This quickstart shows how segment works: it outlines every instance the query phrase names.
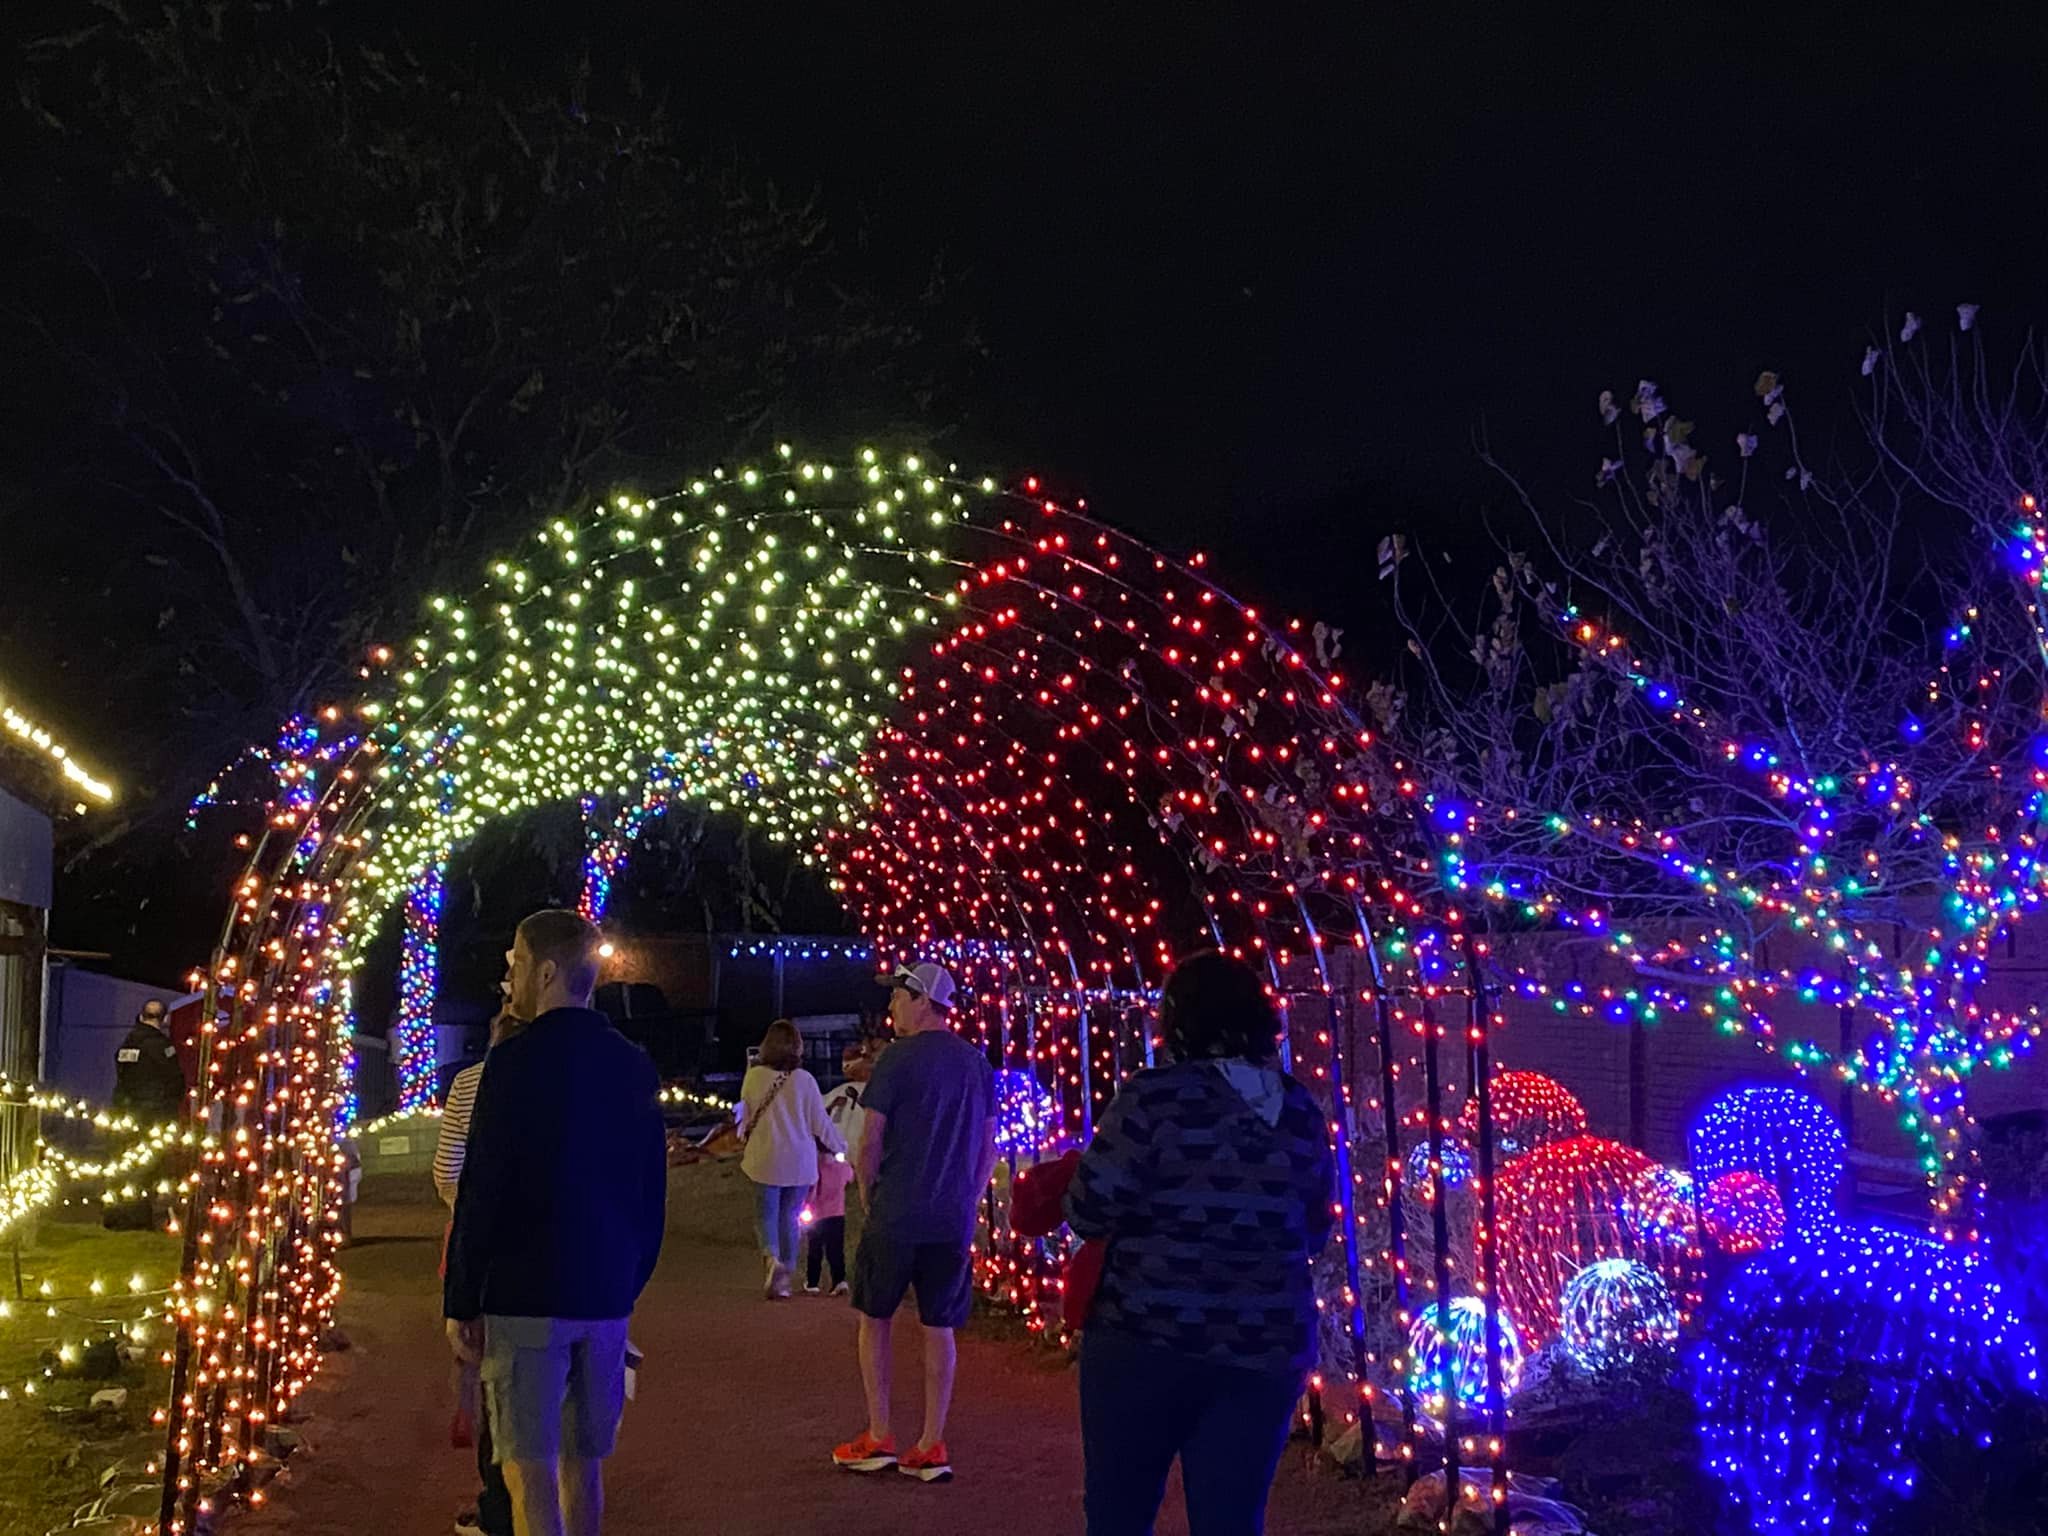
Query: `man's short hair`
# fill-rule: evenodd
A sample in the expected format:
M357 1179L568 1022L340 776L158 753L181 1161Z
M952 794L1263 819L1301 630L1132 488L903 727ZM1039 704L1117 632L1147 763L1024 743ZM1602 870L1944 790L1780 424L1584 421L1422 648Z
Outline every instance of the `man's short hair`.
M554 961L573 994L587 995L595 986L600 966L599 946L603 940L597 927L574 911L549 908L532 914L521 922L517 931L536 963Z

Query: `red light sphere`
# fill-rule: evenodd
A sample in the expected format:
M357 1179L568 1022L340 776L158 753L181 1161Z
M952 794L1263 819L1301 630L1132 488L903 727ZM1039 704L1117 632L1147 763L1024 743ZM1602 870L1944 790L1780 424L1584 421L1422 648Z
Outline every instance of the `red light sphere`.
M1702 1220L1710 1237L1724 1253L1743 1257L1775 1249L1783 1240L1786 1220L1783 1202L1773 1183L1749 1170L1735 1170L1708 1183L1701 1197Z

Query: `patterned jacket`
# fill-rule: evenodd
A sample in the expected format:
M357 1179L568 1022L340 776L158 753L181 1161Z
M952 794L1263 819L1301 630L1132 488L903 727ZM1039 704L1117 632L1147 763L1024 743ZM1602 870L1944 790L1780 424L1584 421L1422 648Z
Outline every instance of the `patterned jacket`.
M1070 1229L1083 1238L1108 1238L1108 1258L1088 1325L1220 1363L1267 1371L1308 1369L1316 1362L1316 1312L1310 1265L1329 1239L1332 1226L1333 1160L1324 1115L1305 1088L1288 1078L1278 1124L1267 1126L1211 1062L1193 1061L1140 1072L1127 1081L1101 1120L1068 1192L1065 1209Z

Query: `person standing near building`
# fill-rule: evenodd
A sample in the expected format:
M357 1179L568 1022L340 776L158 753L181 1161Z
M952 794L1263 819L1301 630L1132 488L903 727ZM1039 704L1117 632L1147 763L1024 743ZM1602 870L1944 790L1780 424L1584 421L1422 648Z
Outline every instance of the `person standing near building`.
M458 1360L477 1363L497 1461L511 1495L516 1536L597 1536L603 1521L603 1462L613 1451L627 1393L629 1317L656 1264L665 1226L666 1152L657 1073L650 1059L589 1006L599 967L599 932L574 912L544 910L521 923L508 958L507 997L511 1012L532 1022L496 1047L478 1083L450 1241L443 1303L449 1337Z
M187 1086L177 1049L168 1032L168 1013L165 1003L152 999L139 1011L134 1024L117 1049L113 1108L150 1125L176 1119L183 1111Z
M949 1027L956 984L949 972L934 963L902 967L892 978L890 1016L898 1037L876 1065L863 1099L867 1118L856 1167L868 1213L853 1264L852 1302L860 1317L858 1346L869 1422L862 1434L833 1450L835 1464L867 1474L891 1468L926 1482L949 1480L954 1473L943 1437L956 1375L955 1332L970 1316L973 1293L971 1248L977 1209L996 1162L994 1077L987 1059ZM917 1443L900 1458L891 1428L892 1327L894 1316L913 1289L924 1331L924 1426Z
M176 1045L168 1034L168 1011L163 1001L152 999L145 1003L116 1051L112 1108L133 1117L146 1131L176 1121L184 1111L187 1085ZM103 1213L103 1226L110 1230L144 1230L156 1225L155 1197L145 1194L138 1198L109 1204Z

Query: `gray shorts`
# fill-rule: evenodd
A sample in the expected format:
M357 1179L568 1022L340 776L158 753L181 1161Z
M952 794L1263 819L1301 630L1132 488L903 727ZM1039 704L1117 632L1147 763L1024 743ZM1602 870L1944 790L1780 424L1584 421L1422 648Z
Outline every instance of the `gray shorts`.
M607 1458L614 1449L625 1400L627 1320L577 1320L492 1315L485 1319L485 1346L480 1375L496 1462Z

